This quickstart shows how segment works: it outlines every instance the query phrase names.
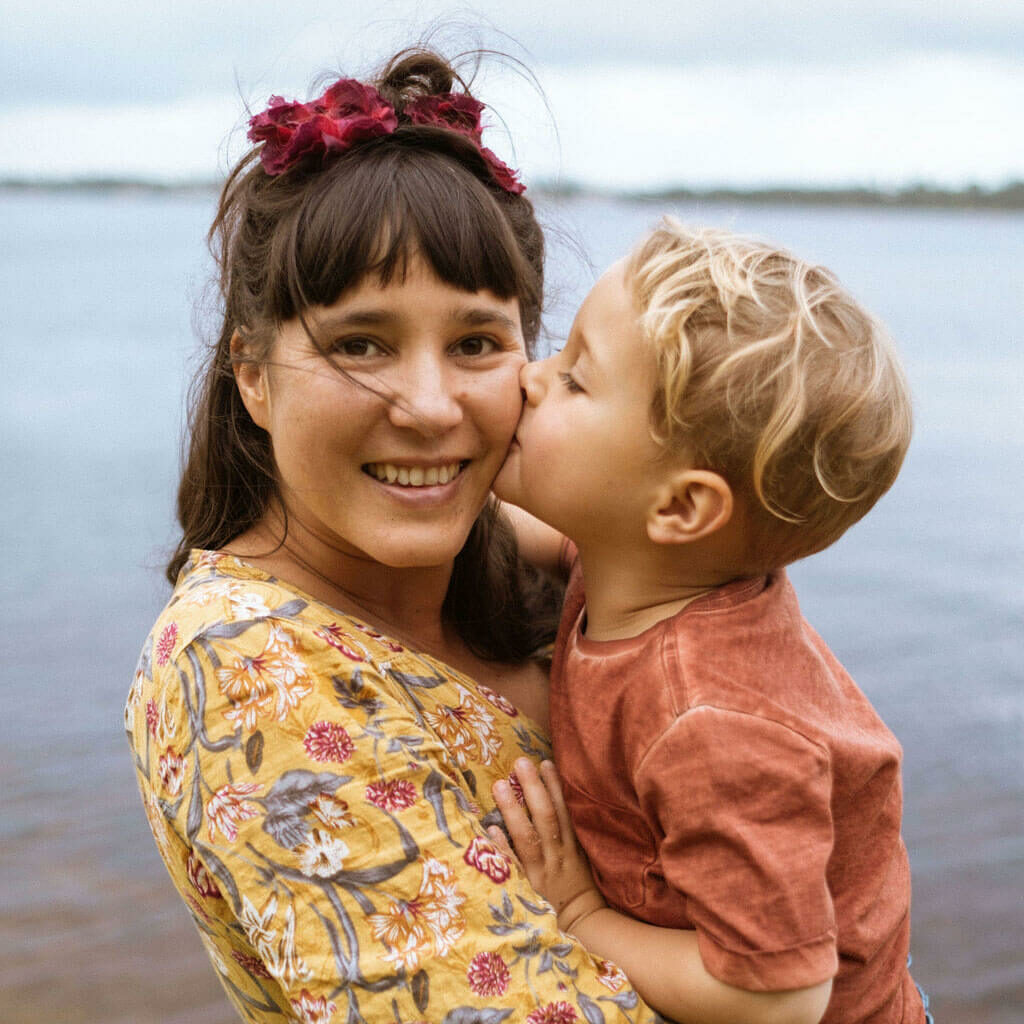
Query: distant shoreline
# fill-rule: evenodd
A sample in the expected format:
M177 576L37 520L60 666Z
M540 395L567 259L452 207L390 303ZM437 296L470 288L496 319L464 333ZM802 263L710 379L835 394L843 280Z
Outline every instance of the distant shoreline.
M882 208L921 208L1007 210L1024 210L1024 181L1015 181L996 189L974 185L957 190L917 184L891 189L868 187L817 187L777 186L757 188L699 188L679 187L655 190L603 189L574 184L540 182L531 189L534 194L558 197L579 197L651 202L679 202L692 201L744 203L768 205L844 206ZM216 194L220 185L212 181L165 183L133 179L103 178L84 178L48 181L25 179L0 179L0 193L162 194L175 195Z

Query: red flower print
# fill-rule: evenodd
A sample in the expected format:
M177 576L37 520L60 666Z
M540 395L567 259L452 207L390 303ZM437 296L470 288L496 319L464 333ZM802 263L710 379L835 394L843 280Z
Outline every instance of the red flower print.
M335 623L330 623L322 626L315 630L315 634L340 652L350 660L363 663L366 659L362 653L347 645L344 641L351 638Z
M559 1001L555 1003L549 1003L531 1012L526 1019L526 1024L573 1024L577 1019L576 1011L570 1004L564 1001Z
M299 998L290 1000L293 1011L301 1024L326 1024L332 1017L336 1008L335 1004L327 1001L325 996L316 997L307 990L303 989Z
M212 898L222 898L219 889L210 874L194 852L189 851L187 863L187 872L190 882L195 890L202 896Z
M174 623L170 623L162 631L156 643L155 648L156 659L158 665L165 665L171 657L178 635L178 626Z
M508 858L504 855L489 841L477 835L471 842L464 855L465 862L490 878L494 883L499 884L507 880L511 872L511 864Z
M627 982L627 977L619 967L610 961L606 960L601 960L597 980L614 993L619 991Z
M306 752L313 760L322 761L344 762L350 758L354 750L354 744L346 730L340 724L323 721L319 721L311 726L306 733L303 741Z
M226 785L217 790L206 804L209 837L211 842L215 842L218 829L231 843L237 838L238 824L255 817L259 814L259 807L247 798L261 790L261 783L236 783Z
M149 699L146 705L146 720L148 730L151 736L155 738L159 719L159 713L154 699Z
M508 781L518 804L525 807L525 798L521 783L514 771L508 777Z
M407 780L392 780L387 782L380 782L369 785L366 790L366 798L369 802L382 809L392 812L410 807L415 803L417 796L415 786Z
M404 650L402 646L396 642L391 640L372 628L358 623L353 623L358 629L377 641L388 650L394 653L398 653Z
M519 713L518 709L508 699L489 688L481 684L478 688L481 695L493 705L510 717L517 717Z
M158 773L162 786L169 796L174 797L180 794L184 780L185 766L184 760L176 754L172 748L167 748L164 754L160 756L158 763Z
M229 955L252 976L269 979L272 977L263 962L257 957L234 949Z
M474 956L467 971L467 978L473 992L478 996L489 997L502 996L507 989L510 979L509 969L500 955L492 952L482 952Z

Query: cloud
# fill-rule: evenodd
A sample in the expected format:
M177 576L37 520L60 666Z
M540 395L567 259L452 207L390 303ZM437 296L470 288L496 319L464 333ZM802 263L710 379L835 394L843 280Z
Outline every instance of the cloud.
M545 98L508 70L492 67L479 82L479 94L491 104L488 144L524 172L526 182L559 180L609 188L651 189L675 186L860 185L893 186L916 182L955 186L971 183L997 185L1024 177L1024 135L1019 130L1020 110L1024 109L1024 68L1015 62L960 55L913 55L882 58L860 68L695 66L691 67L595 63L587 76L563 65L537 68ZM32 138L32 147L6 146L0 153L0 175L58 179L77 176L121 176L174 181L214 178L245 150L245 110L238 96L227 92L208 97L99 106L63 104L0 111L0 138Z
M1017 57L1024 51L1024 5L1018 0L975 0L957 5L926 0L707 0L703 2L594 0L584 5L540 0L479 0L468 7L436 0L346 0L327 5L320 0L220 0L183 0L157 5L128 0L3 0L4 33L0 39L0 97L6 102L168 100L235 90L277 91L287 85L301 92L314 72L329 66L362 71L440 17L461 28L451 33L455 45L480 42L527 56L527 63L587 68L599 64L652 62L677 66L856 66L881 58L928 52Z

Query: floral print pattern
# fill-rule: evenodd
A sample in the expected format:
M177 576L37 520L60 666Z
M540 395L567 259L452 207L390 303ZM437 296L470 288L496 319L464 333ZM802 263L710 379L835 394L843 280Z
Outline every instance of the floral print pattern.
M534 893L517 867L488 840L484 829L501 821L490 794L493 781L510 776L517 756L549 757L547 739L506 698L228 555L195 551L142 652L126 703L125 720L147 816L162 857L193 918L228 997L243 1020L259 1024L367 1024L374 1021L444 1024L637 1024L657 1021L615 966L594 959L558 929L550 907Z

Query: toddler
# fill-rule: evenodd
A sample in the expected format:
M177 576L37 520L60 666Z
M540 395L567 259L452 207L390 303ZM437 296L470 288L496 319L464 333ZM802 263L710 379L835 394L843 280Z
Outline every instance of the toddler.
M802 614L784 566L833 544L896 480L911 434L910 400L902 371L883 331L827 271L766 244L665 219L627 259L608 270L584 301L563 351L522 371L525 405L516 437L494 490L550 527L516 516L526 554L571 570L552 672L550 706L555 768L516 763L524 806L504 781L494 791L524 870L570 930L594 953L620 965L647 1001L677 1022L922 1024L927 1016L908 964L910 879L901 829L901 746Z

